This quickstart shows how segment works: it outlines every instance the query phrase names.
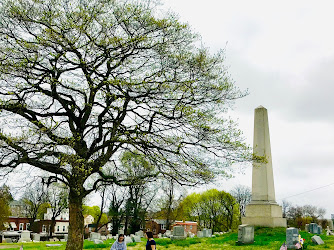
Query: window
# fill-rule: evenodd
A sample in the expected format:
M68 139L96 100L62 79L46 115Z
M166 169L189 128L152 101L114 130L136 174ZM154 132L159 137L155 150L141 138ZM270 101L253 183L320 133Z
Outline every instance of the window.
M23 231L24 225L24 223L20 223L19 226L19 231Z
M26 223L26 230L29 230L30 228L30 223Z
M190 225L190 230L192 230L192 225Z
M165 230L166 229L166 225L165 224L161 224L161 230Z
M188 226L184 225L184 229L188 228L186 227Z
M61 231L60 230L60 227L58 225L57 227L57 232Z
M63 226L63 230L65 233L65 228L67 227Z
M46 226L44 224L42 227L42 232L46 232Z

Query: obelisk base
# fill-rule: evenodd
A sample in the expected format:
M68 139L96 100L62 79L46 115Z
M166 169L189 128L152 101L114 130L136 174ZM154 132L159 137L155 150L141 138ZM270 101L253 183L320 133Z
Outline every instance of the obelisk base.
M282 218L282 207L275 203L264 202L262 203L257 202L254 204L255 203L250 203L250 204L246 206L246 217L242 217L242 224L247 224L255 226L272 227L287 227L287 223L286 218Z

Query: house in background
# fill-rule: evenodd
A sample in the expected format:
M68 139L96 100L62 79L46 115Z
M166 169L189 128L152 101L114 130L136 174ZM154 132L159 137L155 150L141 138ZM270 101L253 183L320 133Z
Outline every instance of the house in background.
M155 235L159 234L160 233L162 234L166 232L166 220L160 219L152 219L150 220L146 220L145 223L145 229L146 231L150 231Z
M172 224L172 229L175 226L182 226L184 227L184 231L188 233L190 232L196 235L197 233L197 222L189 221L175 221L173 225Z

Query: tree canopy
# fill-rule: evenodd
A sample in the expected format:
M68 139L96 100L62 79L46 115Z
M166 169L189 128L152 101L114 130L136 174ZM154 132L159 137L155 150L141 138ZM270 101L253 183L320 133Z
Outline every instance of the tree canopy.
M141 152L156 169L155 175L169 176L181 183L193 184L207 182L217 174L226 174L224 166L243 160L248 151L234 122L223 115L234 100L244 96L231 80L224 64L224 51L211 55L208 49L197 46L200 39L189 26L179 22L175 15L157 12L149 1L93 0L5 0L0 2L0 114L2 118L0 122L0 166L4 174L21 165L32 166L51 173L49 182L60 181L69 186L70 229L67 249L81 249L83 232L82 199L102 184L109 183L124 185L128 183L118 171L118 155L125 150ZM94 183L87 184L92 178ZM144 171L142 178L147 178Z

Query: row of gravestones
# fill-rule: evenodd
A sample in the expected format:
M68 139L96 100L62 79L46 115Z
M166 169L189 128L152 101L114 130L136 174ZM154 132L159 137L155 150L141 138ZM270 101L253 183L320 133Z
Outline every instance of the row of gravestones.
M309 223L311 224L306 224L305 227L305 231L313 234L321 234L322 232L322 228L321 226L316 224L317 223Z
M32 232L24 230L26 231L22 231L20 235L20 239L18 240L19 244L21 242L32 242L30 241L36 242L40 242L41 235L37 233L30 233ZM48 240L50 241L67 241L68 239L68 235L65 234L64 237L64 239L52 238ZM7 243L11 243L14 241L10 238L4 238L4 239ZM32 236L32 241L31 238L31 234Z
M173 229L173 231L167 230L166 231L164 235L160 235L173 239L171 240L184 239L188 236L191 238L192 238L196 235L190 232L186 233L183 226L174 226ZM212 229L206 229L206 228L201 231L198 231L197 233L197 237L201 238L206 237L212 237Z
M238 242L236 243L243 244L250 244L254 242L254 226L250 226L250 225L245 224L243 225L239 225L238 230ZM286 231L286 238L287 248L290 249L295 249L295 243L296 245L299 241L299 232L297 228L287 228ZM319 245L324 243L322 239L318 236L316 235L311 238L314 243ZM315 228L316 227L312 225L312 227L314 227ZM316 223L312 223L310 224L314 224Z
M96 244L102 244L104 240L110 239L112 238L116 240L118 239L118 234L115 236L113 236L110 234L106 236L101 236L101 234L96 232L92 232L91 231L89 240L94 242ZM124 240L126 244L134 242L141 242L141 236L143 236L143 232L141 231L137 232L136 231L136 235L132 234L130 236L126 236Z

